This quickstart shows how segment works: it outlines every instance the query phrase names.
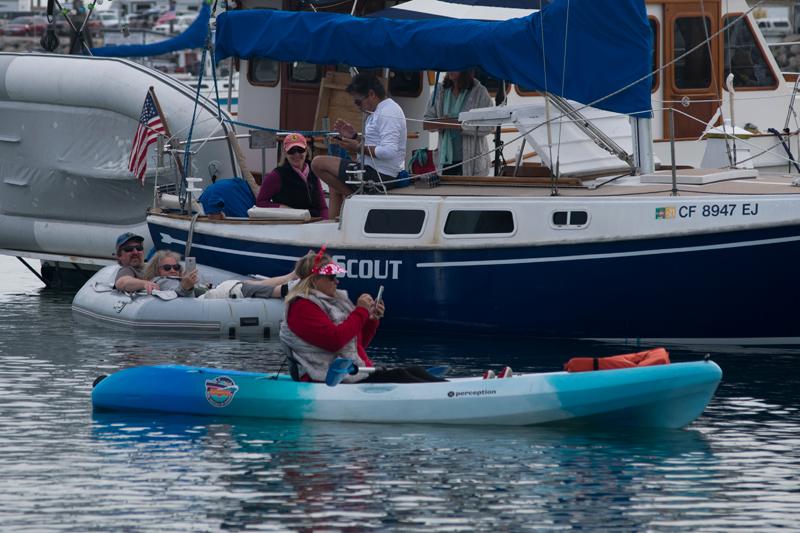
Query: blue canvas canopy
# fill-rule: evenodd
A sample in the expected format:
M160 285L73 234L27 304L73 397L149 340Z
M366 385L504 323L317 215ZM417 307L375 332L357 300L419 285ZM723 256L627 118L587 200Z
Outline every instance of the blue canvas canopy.
M487 21L446 19L402 20L382 18L359 18L341 14L263 10L247 10L223 13L217 19L216 60L232 56L244 58L263 57L284 61L303 61L318 64L344 64L362 68L391 68L399 70L422 70L453 71L479 67L492 77L513 82L526 89L542 90L603 109L628 114L650 112L651 33L643 0L556 0L530 16L502 21ZM638 80L642 80L617 94L612 94Z
M204 47L208 33L208 25L210 17L210 6L204 1L197 17L185 31L173 38L150 44L138 45L120 45L91 48L92 56L109 57L146 57L159 55L181 50Z

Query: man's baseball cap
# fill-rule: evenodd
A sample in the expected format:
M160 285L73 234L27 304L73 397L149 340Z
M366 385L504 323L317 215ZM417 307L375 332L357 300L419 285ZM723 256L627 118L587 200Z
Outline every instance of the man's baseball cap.
M144 241L144 238L141 236L131 232L127 232L118 236L116 240L116 249L118 249L128 241L133 240L140 242L140 243Z

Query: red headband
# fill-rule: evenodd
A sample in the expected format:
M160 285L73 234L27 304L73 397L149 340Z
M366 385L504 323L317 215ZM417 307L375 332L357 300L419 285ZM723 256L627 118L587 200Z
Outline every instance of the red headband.
M327 246L325 243L316 255L314 261L311 271L312 274L321 275L325 276L342 274L346 273L346 269L337 263L332 261L327 263L324 265L320 265L324 255Z
M320 269L320 262L321 262L326 250L327 244L323 244L318 253L316 254L311 272L313 274L318 274Z

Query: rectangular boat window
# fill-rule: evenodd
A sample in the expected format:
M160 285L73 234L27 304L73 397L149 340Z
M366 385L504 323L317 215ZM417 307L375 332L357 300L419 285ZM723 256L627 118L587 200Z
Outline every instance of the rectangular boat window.
M249 60L248 65L248 80L253 85L276 86L279 80L279 62L268 58L256 57Z
M764 52L758 44L751 27L746 18L733 22L738 16L730 15L724 18L724 25L732 24L724 31L724 77L726 78L731 71L734 75L733 84L735 89L750 88L776 88L778 84L777 79L770 66Z
M566 226L568 222L568 212L564 211L558 211L553 213L552 217L552 221L554 226Z
M499 90L501 86L501 81L497 79L490 76L481 69L476 67L475 72L475 78L479 80L486 88L490 95L495 96Z
M585 225L588 221L588 213L585 211L570 211L570 225L575 226L581 226Z
M320 81L322 77L323 69L322 65L318 65L301 61L295 61L289 64L289 77L292 82L309 83L316 83Z
M711 83L711 68L710 51L708 46L701 46L686 56L682 56L688 51L691 50L711 36L711 23L708 17L695 16L678 18L675 20L674 33L674 57L676 61L674 65L676 87L680 89L695 89L708 88Z
M648 20L650 25L653 48L653 54L651 68L652 77L651 78L651 92L655 91L658 87L659 83L659 69L660 65L659 61L660 45L659 23L657 19L653 17L649 17Z
M388 91L391 96L402 97L418 97L422 92L422 72L418 71L403 71L389 70Z
M367 216L364 228L365 233L370 234L418 235L422 232L425 216L425 210L407 209L371 209Z
M510 211L470 210L453 210L448 213L444 228L444 233L448 235L489 234L507 234L514 232L514 222L512 213Z

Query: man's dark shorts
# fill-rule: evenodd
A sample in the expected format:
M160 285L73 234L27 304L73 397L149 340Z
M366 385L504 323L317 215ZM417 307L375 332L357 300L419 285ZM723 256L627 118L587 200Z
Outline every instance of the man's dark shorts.
M361 169L359 163L351 160L341 159L337 178L354 192L358 189L358 185L354 184L348 184L347 181L355 181L359 178L357 174L348 174L347 171L352 171ZM373 181L377 183L383 182L387 190L395 188L398 184L397 180L397 176L392 176L380 173L372 167L365 165L364 167L365 171L363 175L363 181Z

